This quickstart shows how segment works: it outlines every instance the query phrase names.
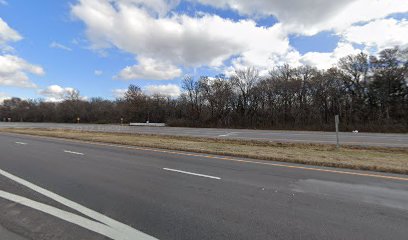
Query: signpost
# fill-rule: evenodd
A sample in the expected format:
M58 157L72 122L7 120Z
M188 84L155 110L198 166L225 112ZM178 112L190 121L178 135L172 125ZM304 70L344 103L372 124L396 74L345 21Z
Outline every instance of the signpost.
M336 147L338 148L340 147L339 140L339 115L335 115L335 121L336 137Z

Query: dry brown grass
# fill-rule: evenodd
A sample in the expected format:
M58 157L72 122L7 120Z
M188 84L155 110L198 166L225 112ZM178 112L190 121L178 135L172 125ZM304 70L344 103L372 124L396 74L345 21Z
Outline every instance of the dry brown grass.
M33 129L0 129L0 132L4 132L24 134L80 140L98 142L120 144L135 146L168 149L212 154L251 158L256 159L298 163L312 165L376 171L405 174L408 174L408 149L395 148L363 147L346 146L338 149L331 145L315 144L308 144L276 143L264 141L242 140L234 140L207 138L156 135L136 134L107 133L64 130Z

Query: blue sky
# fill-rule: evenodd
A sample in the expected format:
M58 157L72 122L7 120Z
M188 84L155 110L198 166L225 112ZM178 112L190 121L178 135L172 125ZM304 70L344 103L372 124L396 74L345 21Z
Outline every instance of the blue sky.
M89 50L84 35L84 28L81 22L73 20L70 14L70 2L57 1L53 0L44 0L40 6L31 1L17 0L13 2L9 1L7 6L0 7L0 15L10 26L18 31L22 35L24 39L12 44L19 56L25 59L30 63L37 64L43 67L46 73L42 76L31 75L30 78L41 88L45 88L50 85L56 84L64 87L69 86L80 89L81 93L86 96L93 96L112 97L111 89L118 88L126 88L130 82L116 80L112 80L112 76L124 66L131 64L133 59L131 55L121 51L112 50L107 57L102 57L93 51ZM22 89L18 87L9 87L3 86L0 88L13 96L21 96L27 98L31 98L38 97L37 91L33 91L33 89ZM52 42L57 42L72 49L72 51L49 47ZM94 70L102 70L103 74L99 76L94 75Z
M212 76L220 73L231 74L233 69L254 66L263 74L273 67L287 62L295 66L309 64L321 68L327 68L333 65L338 58L361 51L381 50L382 48L408 44L408 4L403 1L385 0L366 6L371 1L361 0L322 4L317 1L311 1L308 7L300 0L291 0L295 7L289 8L283 0L259 0L255 1L225 0L156 1L136 0L100 0L64 1L46 0L40 1L8 0L0 5L0 17L7 27L0 30L0 44L3 61L11 61L12 57L20 59L16 70L5 69L7 64L0 65L0 100L12 96L24 98L42 98L52 101L59 100L64 92L72 88L80 90L82 96L113 98L130 84L138 84L148 93L178 95L180 80L185 74L208 75ZM42 74L30 70L31 65L42 69ZM326 16L317 16L314 11L331 13ZM11 30L19 34L20 38L10 35ZM358 8L363 6L367 8L366 12Z

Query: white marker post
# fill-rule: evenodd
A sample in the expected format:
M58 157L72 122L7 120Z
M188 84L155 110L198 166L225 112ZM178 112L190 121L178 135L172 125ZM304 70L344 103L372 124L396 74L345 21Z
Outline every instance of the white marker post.
M336 136L336 147L338 148L340 147L339 140L339 115L335 115L335 120Z

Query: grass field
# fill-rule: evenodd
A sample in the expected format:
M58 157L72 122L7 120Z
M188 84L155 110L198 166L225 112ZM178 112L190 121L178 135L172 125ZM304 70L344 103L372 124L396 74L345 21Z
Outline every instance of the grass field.
M408 149L394 148L366 147L357 147L347 146L337 149L333 145L313 144L305 144L279 143L263 141L245 140L232 140L208 138L154 135L93 132L64 130L34 129L10 129L0 129L0 132L4 132L71 139L136 146L158 148L212 154L267 160L305 164L312 165L376 171L393 173L408 174Z

